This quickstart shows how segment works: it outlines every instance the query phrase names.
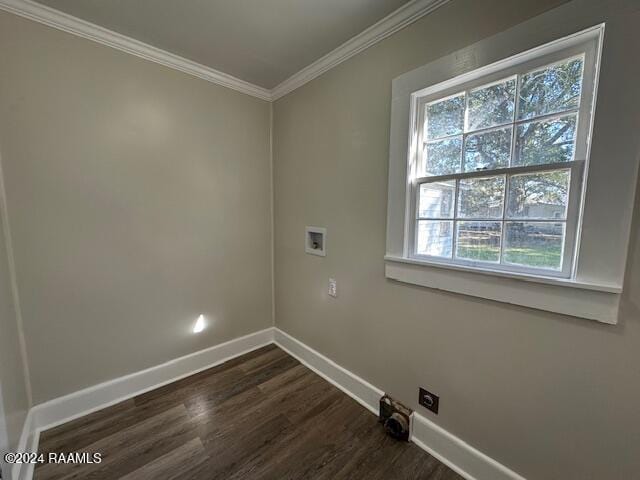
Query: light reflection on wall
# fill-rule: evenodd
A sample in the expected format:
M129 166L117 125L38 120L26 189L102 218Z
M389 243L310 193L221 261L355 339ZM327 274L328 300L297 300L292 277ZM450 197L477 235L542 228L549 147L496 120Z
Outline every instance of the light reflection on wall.
M204 315L201 314L197 319L193 328L193 333L199 333L203 331L205 329L206 325L206 321Z

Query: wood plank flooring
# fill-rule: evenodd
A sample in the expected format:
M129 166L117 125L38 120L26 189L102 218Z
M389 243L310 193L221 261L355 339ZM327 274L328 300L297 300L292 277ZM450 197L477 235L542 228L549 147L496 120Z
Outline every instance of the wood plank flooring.
M461 477L413 444L394 441L385 434L376 417L353 400L274 345L270 345L205 371L44 432L40 439L40 452L68 453L73 452L102 453L102 462L98 464L43 464L36 467L34 479L38 480L105 479L148 480L279 479L358 479L377 480L404 479L461 480Z

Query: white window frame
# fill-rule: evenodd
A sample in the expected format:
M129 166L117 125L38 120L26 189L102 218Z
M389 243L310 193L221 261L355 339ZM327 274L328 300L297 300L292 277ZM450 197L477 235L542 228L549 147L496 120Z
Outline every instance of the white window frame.
M632 151L634 142L620 143L619 136L631 134L632 125L615 130L607 127L615 119L610 116L594 126L595 102L602 65L604 23L548 43L548 33L533 19L514 28L491 37L396 78L393 83L392 101L385 273L388 279L615 324L622 290L631 222L630 207L633 203L638 162ZM512 72L529 70L581 54L585 55L583 94L579 108L579 124L588 119L588 128L578 125L578 142L571 168L582 171L582 179L572 174L570 208L577 209L577 214L568 212L567 218L575 218L571 228L576 234L575 239L569 239L570 267L556 275L548 271L501 269L485 263L481 265L443 262L412 254L416 220L418 139L416 134L418 101L436 93L440 97L507 77ZM620 75L623 70L618 61L611 61L603 75ZM607 82L606 98L615 97L619 93ZM565 33L575 22L573 18L561 19ZM596 158L588 154L594 138ZM489 171L478 175L490 176L497 171ZM609 193L611 188L615 188L616 196Z
M481 271L490 270L529 274L544 277L574 278L577 252L576 245L580 236L581 216L584 195L583 180L587 173L596 84L596 72L598 44L592 39L544 54L527 52L510 59L507 66L496 64L487 66L438 84L422 89L411 94L411 124L408 142L414 147L409 151L407 181L407 193L408 217L415 221L407 221L406 251L407 257L441 266L458 265ZM502 222L501 245L501 260L505 241L507 215L508 179L510 174L541 172L562 169L570 170L570 182L565 226L565 239L562 252L562 269L558 271L510 264L485 262L456 258L456 243L455 220L453 226L452 258L448 258L418 254L416 250L418 217L417 213L419 190L422 184L437 181L456 180L456 186L461 179L505 175L505 184L502 219L486 219L487 222ZM514 122L470 132L465 129L462 134L463 147L467 136L512 126L511 153L512 159L516 146L517 125L534 121L559 118L577 113L574 155L573 162L513 167L474 172L464 172L439 176L419 176L423 169L424 120L426 105L435 101L441 101L464 93L467 102L470 91L516 77ZM582 92L577 108L518 121L519 93L521 75L576 58L583 58ZM457 203L459 189L456 188L454 215ZM485 221L478 218L471 221Z

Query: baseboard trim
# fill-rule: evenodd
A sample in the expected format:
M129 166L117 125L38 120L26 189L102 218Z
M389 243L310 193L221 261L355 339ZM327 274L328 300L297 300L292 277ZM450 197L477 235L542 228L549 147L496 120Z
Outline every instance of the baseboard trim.
M272 327L216 345L144 370L111 380L38 405L33 407L35 429L48 429L133 397L194 374L274 342Z
M18 470L18 475L15 476L15 480L32 480L35 466L36 465L32 463L28 464L16 465L22 467L22 468ZM37 451L40 432L39 429L35 431L31 430L28 435L28 441L27 446L25 451L30 452L36 453Z
M29 411L20 440L18 452L37 452L40 432L81 417L202 371L267 345L274 343L274 328L270 327L161 364L150 368L114 379L52 400L35 406ZM11 472L15 480L31 480L33 476L34 464L16 464Z
M194 374L269 344L274 343L306 366L355 400L374 414L378 414L379 400L383 391L287 333L274 326L170 361L160 365L87 388L33 407L28 414L17 451L36 452L40 432ZM519 475L418 413L413 412L411 441L468 480L526 480ZM33 475L33 464L15 465L12 471L15 480L31 480Z
M412 416L412 426L411 441L448 466L462 476L470 480L525 480L523 477L476 449L459 438L415 411Z
M35 452L35 446L37 441L37 437L35 433L35 429L33 425L33 408L27 413L16 450L18 452ZM17 480L30 479L31 477L28 472L29 468L29 464L14 464L11 469L12 480Z
M412 416L412 428L411 441L465 478L471 480L525 480L524 478L481 452L446 430L416 412ZM379 407L379 399L384 393L383 391L280 329L274 327L274 340L277 345L312 370L353 398L377 416Z
M274 328L274 340L277 345L313 371L338 388L376 415L378 415L379 401L384 392L305 344L278 328Z

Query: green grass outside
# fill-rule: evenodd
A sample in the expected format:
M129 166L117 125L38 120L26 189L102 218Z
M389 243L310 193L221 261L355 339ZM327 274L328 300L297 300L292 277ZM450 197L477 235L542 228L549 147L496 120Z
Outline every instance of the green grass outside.
M546 268L559 268L561 260L561 245L549 243L541 245L537 248L511 248L504 251L504 262L533 267ZM500 250L498 247L483 245L458 245L457 252L457 257L471 260L495 262L499 261Z
M499 260L500 250L499 248L483 245L459 245L457 248L457 257L471 260L486 261L496 262Z
M504 252L506 262L534 267L549 268L559 269L561 262L561 245L552 244L550 245L543 245L543 249L521 248L510 248Z

